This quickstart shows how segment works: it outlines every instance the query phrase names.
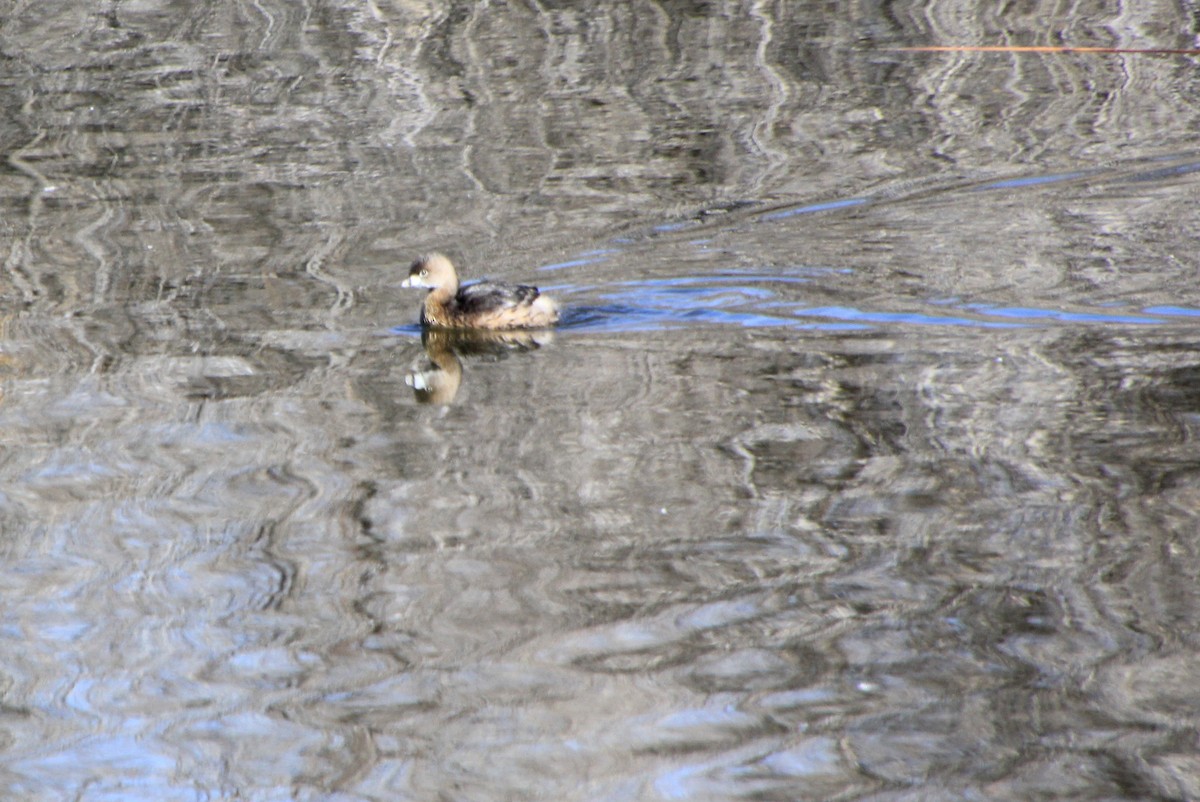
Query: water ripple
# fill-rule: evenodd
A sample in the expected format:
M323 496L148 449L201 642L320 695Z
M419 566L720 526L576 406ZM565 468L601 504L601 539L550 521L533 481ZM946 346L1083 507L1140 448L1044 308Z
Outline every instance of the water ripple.
M621 282L617 285L558 288L567 300L562 323L564 330L625 332L670 329L699 325L747 327L779 327L832 331L864 330L879 328L944 326L986 329L1036 328L1051 325L1162 326L1200 316L1200 310L1179 306L1149 306L1134 312L1079 308L1071 310L940 300L930 301L931 310L886 311L839 305L812 305L786 298L796 291L779 292L777 285L813 285L815 277L758 275L677 276L672 278ZM570 299L580 296L603 299L600 304L573 304ZM946 307L955 308L965 314L946 314ZM814 295L822 292L824 288L814 287Z

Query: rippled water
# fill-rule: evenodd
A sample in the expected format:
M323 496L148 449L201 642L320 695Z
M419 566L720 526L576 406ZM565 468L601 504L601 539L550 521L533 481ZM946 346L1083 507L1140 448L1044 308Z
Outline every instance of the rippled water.
M0 14L0 260L0 798L39 800L1187 799L1200 797L1198 730L1200 295L1197 283L1197 16L1192 5L884 3L638 2L624 3L87 3L7 3ZM417 252L445 249L468 274L538 283L566 307L560 329L531 335L423 334L401 272ZM1109 46L1125 53L918 52L912 46L1001 45Z

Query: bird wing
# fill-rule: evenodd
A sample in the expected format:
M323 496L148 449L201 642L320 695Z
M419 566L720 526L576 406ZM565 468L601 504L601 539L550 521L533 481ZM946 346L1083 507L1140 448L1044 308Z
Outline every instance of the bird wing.
M467 313L487 311L507 306L518 306L531 304L540 294L539 290L533 286L508 284L489 281L482 281L462 286L457 295L457 300L460 310Z

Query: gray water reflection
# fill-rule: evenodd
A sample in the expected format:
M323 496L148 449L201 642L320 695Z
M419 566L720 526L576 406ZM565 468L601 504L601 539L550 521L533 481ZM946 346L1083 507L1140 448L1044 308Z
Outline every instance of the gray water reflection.
M1200 303L1195 278L1197 88L1192 54L909 53L901 46L1029 42L1189 50L1198 24L1186 6L967 7L957 3L611 3L10 3L0 18L0 238L0 797L31 800L762 799L1180 799L1200 797L1195 691ZM399 268L427 248L445 249L473 275L537 282L567 306L554 338L422 336Z

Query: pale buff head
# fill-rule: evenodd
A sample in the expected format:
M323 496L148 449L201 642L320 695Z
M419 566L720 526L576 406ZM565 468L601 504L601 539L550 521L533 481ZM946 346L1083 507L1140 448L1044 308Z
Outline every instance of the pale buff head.
M458 286L458 278L453 264L445 255L438 253L430 253L420 257L411 265L408 276L402 283L402 287L414 287L431 289L441 289L452 293L456 291Z

